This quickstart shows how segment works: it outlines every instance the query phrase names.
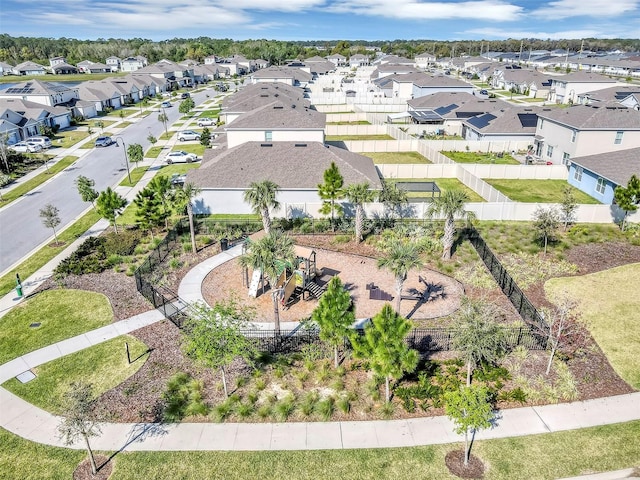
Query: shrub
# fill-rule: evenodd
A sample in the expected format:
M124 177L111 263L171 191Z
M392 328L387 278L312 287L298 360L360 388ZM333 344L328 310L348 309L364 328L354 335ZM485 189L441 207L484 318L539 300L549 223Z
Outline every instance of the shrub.
M316 391L311 391L306 394L303 399L300 405L300 410L305 416L309 416L316 410L319 399L319 395Z
M234 402L228 400L214 407L213 412L213 417L214 421L221 422L225 421L234 410Z
M278 421L286 421L288 417L292 414L295 408L293 396L287 396L282 400L275 405L273 409L275 416Z
M329 397L320 401L317 405L317 411L321 418L325 421L330 420L335 410L335 401L333 397Z
M163 416L164 419L170 422L177 422L188 416L195 415L206 415L208 411L208 407L204 402L202 396L203 383L200 381L192 379L189 374L181 372L175 375L169 380L165 391L162 395L165 405Z
M239 403L236 407L236 413L240 418L245 419L254 414L255 408L253 403Z

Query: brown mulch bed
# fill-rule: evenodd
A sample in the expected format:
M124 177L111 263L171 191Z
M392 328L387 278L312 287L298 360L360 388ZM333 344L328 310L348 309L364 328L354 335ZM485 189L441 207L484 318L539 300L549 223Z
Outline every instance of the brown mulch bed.
M113 465L109 458L100 454L94 454L94 458L98 469L95 475L92 474L90 460L87 458L80 463L73 473L72 480L108 480L112 473L113 469Z
M465 452L462 450L455 450L447 453L445 457L445 462L447 467L452 474L462 478L475 479L479 479L483 478L484 472L484 465L482 461L474 455L470 454L468 464L464 466L464 460Z
M204 401L212 405L223 401L219 378L209 370L199 368L186 358L180 348L180 333L174 325L166 320L132 333L152 349L145 364L130 378L98 399L96 409L105 420L131 422L158 420L162 404L161 396L170 377L178 372L184 371L204 382ZM372 257L380 254L368 244L357 245L353 242L333 244L334 236L297 236L297 243L317 247L319 267L325 266L340 271L339 276L349 285L356 300L358 318L373 316L385 302L370 300L364 286L372 281L383 290L394 295L394 283L391 274L378 270ZM593 343L567 362L576 380L581 400L632 392L634 390L618 377L598 347ZM123 274L108 271L101 274L69 277L63 282L66 287L95 291L106 294L113 305L116 321L152 309L151 305L136 291L134 279ZM594 244L574 248L567 252L567 260L577 264L582 274L640 260L640 248L624 244ZM205 280L204 293L208 301L225 298L234 290L242 300L248 299L237 262L231 261L218 268ZM431 315L446 315L454 311L463 287L450 277L425 268L420 274L433 276L428 279L434 282L447 281L455 293L455 298L449 298L447 302L428 302L415 312L413 318L427 318ZM213 245L195 255L187 254L181 258L181 267L165 272L164 281L168 287L177 291L180 281L193 266L219 251L219 245ZM484 290L466 286L467 294L473 297L482 297L499 304L510 318L519 318L508 300L498 289ZM282 320L299 320L312 311L316 301L300 301L282 312ZM527 366L527 375L544 374L546 353L534 351L532 363ZM230 368L228 377L230 386L239 376L247 374L247 367L241 361ZM268 292L252 302L264 302L265 319L270 320L272 315L271 298ZM424 287L417 280L417 271L405 282L405 290ZM408 314L416 302L402 301L403 314ZM398 405L394 418L412 417ZM526 291L532 297L539 291L546 302L541 285ZM49 280L45 288L57 288L56 283ZM449 356L450 351L433 357ZM537 306L540 299L532 299ZM430 411L432 415L440 412Z

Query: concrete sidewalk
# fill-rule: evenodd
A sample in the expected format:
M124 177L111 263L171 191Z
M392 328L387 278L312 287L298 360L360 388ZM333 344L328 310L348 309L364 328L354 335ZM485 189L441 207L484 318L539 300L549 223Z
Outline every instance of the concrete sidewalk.
M460 441L462 437L453 433L453 424L446 416L402 420L348 422L236 423L216 424L208 423L155 424L137 423L102 423L102 434L91 441L93 448L103 450L160 451L231 450L296 450L406 447L448 443ZM640 419L640 393L564 404L519 408L500 411L492 429L479 432L476 439L492 439L554 432L629 421ZM151 311L75 337L30 353L0 366L0 383L44 363L81 350L162 320L162 315L157 311ZM60 418L28 403L0 387L0 426L15 434L32 441L49 445L65 446L56 433ZM76 444L73 448L84 449L84 444Z

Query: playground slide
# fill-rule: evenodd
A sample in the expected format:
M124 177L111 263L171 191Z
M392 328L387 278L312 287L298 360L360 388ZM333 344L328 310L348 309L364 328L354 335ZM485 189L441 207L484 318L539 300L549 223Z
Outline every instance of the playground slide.
M291 276L287 282L284 287L284 293L282 299L282 305L286 305L288 301L288 300L295 290L296 286L296 276L295 274Z

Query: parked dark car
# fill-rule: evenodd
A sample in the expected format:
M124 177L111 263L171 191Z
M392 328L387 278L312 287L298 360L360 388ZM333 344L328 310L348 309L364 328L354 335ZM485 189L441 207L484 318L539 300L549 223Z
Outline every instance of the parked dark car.
M190 94L187 92L183 92L185 93L182 93L180 98L183 99L185 99L190 97Z
M105 147L109 146L114 143L112 138L108 136L101 136L96 139L95 143L95 147Z

